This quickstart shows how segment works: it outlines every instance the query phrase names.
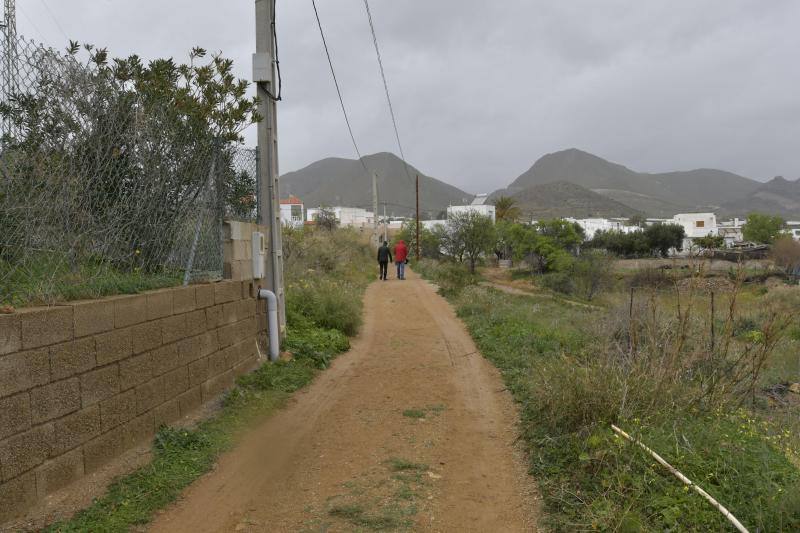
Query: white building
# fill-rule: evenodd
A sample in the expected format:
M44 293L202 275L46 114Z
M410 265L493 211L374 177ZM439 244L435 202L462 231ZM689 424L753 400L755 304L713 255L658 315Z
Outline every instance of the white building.
M486 204L488 198L488 194L479 194L474 199L470 205L452 206L448 207L447 212L448 219L457 214L473 212L489 217L494 223L496 220L496 209L494 205Z
M800 221L788 221L786 224L787 227L785 231L792 236L795 241L800 241Z
M731 219L733 220L719 222L717 227L718 235L724 239L724 243L726 247L730 248L736 243L744 241L743 230L746 221L738 218Z
M359 229L370 228L374 227L375 217L373 213L362 208L337 206L326 208L325 209L333 212L340 226L359 228ZM307 212L306 221L314 221L316 217L323 208L309 208Z
M630 233L638 230L641 228L626 225L625 221L620 219L613 219L595 218L583 219L565 218L566 222L577 223L583 229L587 240L591 240L598 231L613 231L623 233Z
M694 239L705 237L718 235L718 229L716 217L715 213L689 213L685 214L678 214L673 217L672 223L680 225L684 228L685 236L683 247L684 252L691 250Z
M297 228L303 226L305 221L304 212L304 206L301 200L294 195L290 195L288 199L282 199L280 202L280 212L281 222L285 225Z
M428 220L426 221L421 221L421 225L427 230L432 230L438 226L447 226L447 220Z

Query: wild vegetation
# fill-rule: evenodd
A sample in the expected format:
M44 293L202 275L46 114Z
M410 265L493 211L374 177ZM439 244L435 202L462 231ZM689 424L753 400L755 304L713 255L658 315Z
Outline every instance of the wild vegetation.
M640 448L614 435L610 427L614 423L642 441L726 506L752 531L792 531L800 528L800 395L788 392L788 384L800 381L800 362L795 355L800 344L800 290L788 285L745 284L745 272L719 278L706 278L703 273L657 270L619 274L600 266L582 281L598 278L606 281L592 306L578 305L531 286L531 296L512 296L476 283L481 279L459 263L423 260L416 268L439 285L467 325L483 354L497 365L521 409L523 436L528 444L533 476L538 481L544 503L544 524L553 530L676 531L728 530L731 526L718 511L665 470ZM537 275L536 284L547 285L553 271ZM531 278L530 269L513 277ZM609 256L593 251L606 262Z
M53 532L128 531L134 526L148 523L156 511L174 501L185 487L211 469L218 456L236 442L238 434L252 425L254 421L281 407L291 394L309 383L321 369L326 368L335 356L349 348L348 335L354 333L360 324L361 308L361 295L372 275L372 253L355 233L339 230L332 233L324 232L289 231L286 236L288 248L292 250L286 260L288 336L282 348L292 353L292 358L276 363L267 363L254 372L239 379L236 388L226 395L217 415L193 428L161 428L153 444L154 459L151 464L115 482L105 495L70 520L53 525L48 530ZM322 308L306 305L307 300L321 304Z

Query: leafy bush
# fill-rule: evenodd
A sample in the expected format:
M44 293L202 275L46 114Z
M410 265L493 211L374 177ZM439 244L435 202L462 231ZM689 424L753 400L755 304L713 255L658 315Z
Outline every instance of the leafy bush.
M725 517L659 466L639 448L613 435L609 424L616 423L648 445L727 506L752 530L796 530L800 525L800 472L788 457L794 445L788 433L746 411L731 411L724 397L715 402L697 401L705 387L698 374L714 370L696 365L692 355L705 344L705 338L696 336L695 329L706 325L673 317L672 310L654 313L642 308L642 322L633 352L628 347L627 313L568 306L551 299L510 296L480 287L470 287L452 299L483 354L500 369L508 387L521 407L523 435L528 442L533 471L544 499L547 526L556 531L595 530L642 531L723 530L728 527ZM780 302L771 301L764 304L779 310ZM753 349L742 343L740 354ZM765 339L774 334L762 326Z
M470 272L467 266L461 263L442 261L442 262L426 259L424 259L415 264L416 270L424 277L431 280L439 286L439 293L446 296L453 296L458 294L464 289L469 286L477 283L478 277Z

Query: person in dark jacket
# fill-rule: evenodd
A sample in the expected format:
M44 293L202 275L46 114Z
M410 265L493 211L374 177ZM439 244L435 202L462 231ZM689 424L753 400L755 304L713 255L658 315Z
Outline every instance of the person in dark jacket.
M397 275L399 280L404 280L405 264L407 263L408 251L407 247L404 241L400 240L395 247L395 257L394 257L397 268Z
M377 259L379 264L380 270L380 279L385 281L387 279L388 267L388 263L392 261L392 255L387 241L384 241L382 246L378 250Z

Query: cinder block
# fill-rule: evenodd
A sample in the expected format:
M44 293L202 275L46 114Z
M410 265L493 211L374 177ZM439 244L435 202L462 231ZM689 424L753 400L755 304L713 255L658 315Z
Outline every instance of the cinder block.
M185 338L187 335L186 330L187 332L186 314L168 317L161 320L162 332L162 339L164 344L168 344Z
M194 336L203 333L207 330L206 323L206 315L205 310L192 311L186 315L187 329L187 336Z
M227 390L233 387L235 378L233 370L228 370L228 371L210 379L202 384L202 395L203 403L206 403L217 398Z
M253 299L243 299L239 304L239 310L238 308L237 316L240 320L250 318L256 316L257 301Z
M189 378L188 367L181 367L164 375L163 379L164 385L164 399L171 399L176 397L186 391L189 387Z
M85 444L83 448L83 453L85 460L85 468L87 473L94 472L124 452L126 448L126 444L125 427L119 427L101 435Z
M217 331L218 341L221 349L233 345L237 340L237 324L232 324L221 327Z
M169 426L181 418L178 399L172 399L158 406L153 411L155 429L157 429L163 426Z
M251 225L247 223L235 221L225 221L223 228L224 241L241 240L247 238L251 238L252 234Z
M188 369L189 373L189 382L191 387L199 386L208 379L208 358L205 357L190 364Z
M75 338L78 338L106 332L114 329L114 300L102 300L100 301L80 302L72 304L73 312L74 334Z
M148 412L134 419L124 426L125 430L125 441L126 449L150 440L155 434L155 430L154 417L152 412Z
M97 364L101 366L121 360L132 355L133 351L132 330L128 328L114 331L96 336L96 356Z
M52 454L53 427L50 423L32 429L24 433L19 434L0 443L0 465L2 465L2 480L7 481L43 463Z
M168 289L147 294L147 320L153 320L170 316L173 314L173 289Z
M201 356L200 348L200 344L203 338L199 336L188 338L177 343L178 355L179 361L182 366L186 366Z
M208 329L215 329L222 325L223 321L223 313L224 305L215 305L217 306L210 307L205 310L206 314L206 325Z
M223 309L222 324L220 325L234 324L239 321L238 315L240 307L240 301L224 304Z
M91 337L52 346L50 348L50 359L51 379L55 381L59 380L89 371L96 366L96 343L94 338Z
M184 287L186 288L173 289L173 314L183 314L196 310L196 292L194 287Z
M231 262L231 279L236 281L253 280L253 268L251 260L240 260Z
M235 326L234 338L234 342L238 342L255 336L257 333L255 316L238 322Z
M160 321L153 321L137 325L131 328L133 344L133 353L138 354L158 348L163 344L162 337L162 329Z
M53 455L59 455L79 446L100 434L101 430L101 424L100 409L98 405L95 405L56 421L54 424L55 432L55 443Z
M147 295L136 295L134 296L126 296L113 299L114 305L114 320L115 328L124 328L147 321Z
M12 435L25 431L31 427L30 396L28 392L0 399L0 440Z
M85 374L81 376L82 405L85 407L89 406L115 395L120 391L119 367L115 364L110 366L100 368Z
M202 400L201 387L197 386L178 396L179 409L182 417L186 416L198 408L202 405Z
M51 307L28 310L23 310L19 315L21 327L22 344L24 350L65 342L73 339L73 307Z
M9 354L21 350L22 345L21 338L21 327L18 315L0 315L0 355Z
M23 516L27 510L34 506L37 500L36 483L36 476L33 471L27 474L0 485L0 524L11 520Z
M81 391L79 378L75 377L47 385L30 391L30 397L32 424L38 424L51 420L79 410L81 406Z
M36 474L36 480L37 490L39 498L43 498L52 493L67 486L80 478L84 475L84 457L82 449L76 449L55 459L47 462L37 469Z
M126 390L137 386L150 380L153 376L153 362L152 353L146 353L141 355L135 356L120 362L119 367L121 389Z
M241 298L241 287L240 282L232 281L222 281L214 285L215 289L215 303L217 305L237 300Z
M229 364L230 354L232 350L232 346L212 354L208 359L208 373L209 377L213 377L223 373L231 368Z
M151 410L157 406L164 402L164 387L162 378L157 378L136 388L137 408L137 414L141 414Z
M159 376L180 366L181 361L179 355L177 344L169 344L171 345L164 346L152 352L153 364L153 376Z
M201 309L214 305L215 292L214 285L210 284L194 285L196 308Z
M216 331L210 331L200 336L199 342L200 356L203 357L210 355L218 350L219 346L218 335Z
M48 383L49 379L49 353L47 347L42 349L20 352L0 357L0 397L6 396L41 385Z
M110 398L100 403L101 421L102 431L106 432L129 421L135 417L137 412L136 392L134 388L128 391Z

